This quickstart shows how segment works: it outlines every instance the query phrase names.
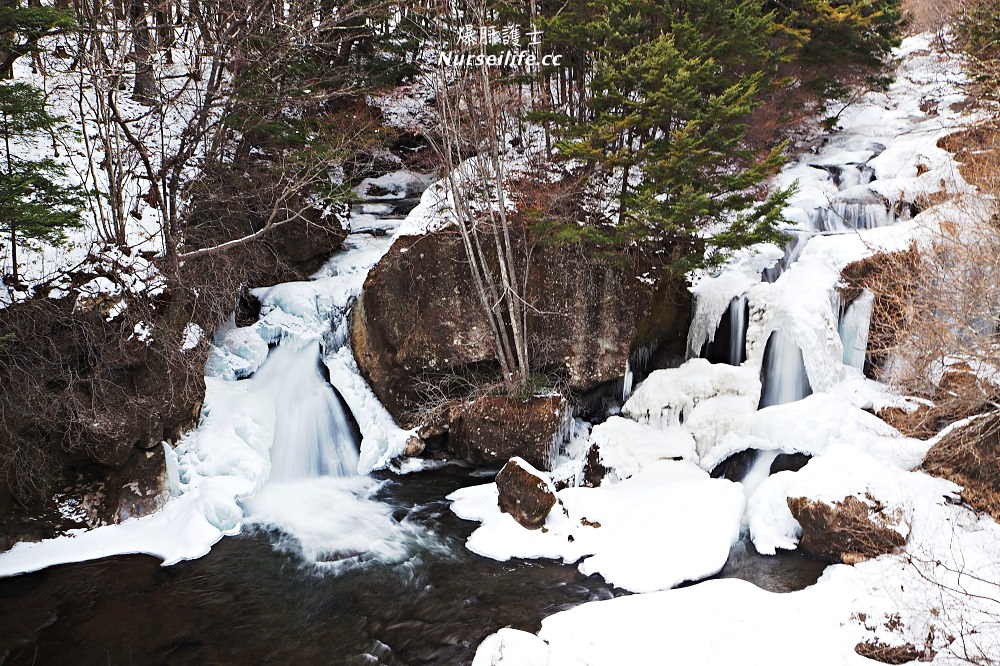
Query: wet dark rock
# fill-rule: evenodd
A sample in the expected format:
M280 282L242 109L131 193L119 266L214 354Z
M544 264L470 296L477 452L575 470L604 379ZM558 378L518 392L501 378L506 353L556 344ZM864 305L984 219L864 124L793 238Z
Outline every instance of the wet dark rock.
M516 457L510 459L497 476L496 481L498 492L498 504L501 511L510 515L521 525L529 529L541 528L548 514L558 501L553 486L547 478L536 470L527 466L523 460Z
M403 456L412 457L420 455L425 450L426 445L422 439L416 436L410 436L407 440L403 452Z
M427 395L428 384L450 393L447 398L460 398L470 379L475 383L498 382L499 368L486 319L481 310L460 237L454 230L447 229L424 235L400 238L370 273L352 315L352 342L359 369L383 404L406 427L420 425L420 415L441 396ZM646 345L661 354L683 356L690 317L690 295L682 279L655 287L638 278L656 267L631 256L612 257L575 246L539 245L534 246L524 296L533 307L528 318L528 344L537 370L558 375L575 394L582 394L607 382L620 381L631 349Z
M746 449L731 455L713 468L710 474L712 478L724 478L731 481L741 481L753 465L760 453L757 449Z
M792 514L802 527L802 535L798 547L807 555L825 561L852 564L892 552L905 544L909 527L904 518L901 508L888 506L867 493L864 498L849 496L839 502L828 503L803 497L788 498L787 503Z
M583 472L583 485L589 487L599 487L610 470L601 463L601 456L598 444L594 443L589 449L585 461Z
M500 396L490 396L467 403L452 411L452 419L448 426L448 447L454 455L478 464L498 463L517 455L539 469L549 469L552 457L559 444L568 415L569 404L560 396L537 396L524 400Z
M770 469L770 474L774 474L783 471L799 471L808 463L812 456L808 454L795 452L797 453L782 453L778 454L772 463Z

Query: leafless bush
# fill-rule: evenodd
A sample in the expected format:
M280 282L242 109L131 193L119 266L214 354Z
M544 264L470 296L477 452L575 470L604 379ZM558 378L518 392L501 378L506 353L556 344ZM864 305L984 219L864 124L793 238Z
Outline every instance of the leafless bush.
M13 497L24 505L42 502L67 470L92 464L116 468L126 464L134 448L149 448L164 440L175 440L183 430L196 423L204 390L203 372L206 348L205 342L191 349L182 349L191 323L206 329L217 324L221 310L230 311L233 304L211 300L212 285L199 280L185 284L175 277L171 288L155 298L144 295L102 296L76 301L76 294L57 300L40 297L0 310L0 426L0 471ZM111 314L123 298L126 307L122 314ZM115 281L121 277L110 272L102 276ZM78 284L94 275L75 276ZM146 329L152 334L148 340L139 332Z
M910 22L911 29L915 32L930 32L939 33L955 20L960 14L967 3L966 0L906 0L903 4L904 11Z
M981 200L958 200L944 209L957 220L937 219L931 242L921 250L917 263L904 265L890 257L883 281L875 287L876 305L889 303L894 313L905 313L905 318L892 321L900 324L891 341L875 336L893 360L887 375L890 380L909 394L924 396L934 401L940 415L954 420L989 409L1000 409L1000 272L1000 238L990 204ZM876 308L874 319L879 322L890 318Z

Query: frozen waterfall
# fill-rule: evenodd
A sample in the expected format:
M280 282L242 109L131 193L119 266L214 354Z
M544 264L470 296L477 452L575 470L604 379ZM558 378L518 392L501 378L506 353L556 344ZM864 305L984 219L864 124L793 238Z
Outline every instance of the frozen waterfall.
M847 365L863 371L866 358L869 334L870 322L874 304L874 297L871 291L866 289L847 306L840 319L839 326L839 332L844 350L843 362Z
M812 393L805 367L802 352L792 339L782 331L778 330L773 332L767 344L764 356L764 365L762 381L761 408L797 401Z

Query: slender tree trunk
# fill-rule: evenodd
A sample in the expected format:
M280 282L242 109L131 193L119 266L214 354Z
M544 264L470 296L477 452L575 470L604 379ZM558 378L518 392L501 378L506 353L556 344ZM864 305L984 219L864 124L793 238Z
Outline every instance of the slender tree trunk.
M144 0L129 0L130 18L132 22L133 44L133 56L135 63L135 75L133 93L135 100L143 104L152 105L155 101L155 84L151 59L151 47Z
M170 0L160 0L155 13L157 41L159 50L163 52L166 64L173 64L173 56L172 49L174 45L174 32L172 18L171 4Z
M13 283L16 287L19 281L18 272L17 247L16 224L13 219L9 219L12 272ZM10 135L9 120L6 114L3 115L3 126L6 155L7 177L13 181L13 171L10 141Z

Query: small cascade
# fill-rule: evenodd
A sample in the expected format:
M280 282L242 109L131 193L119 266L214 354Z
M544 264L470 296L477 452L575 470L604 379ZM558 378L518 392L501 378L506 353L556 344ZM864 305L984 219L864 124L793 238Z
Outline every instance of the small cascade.
M801 350L789 336L778 329L772 333L765 348L762 378L763 386L759 408L762 408L800 400L812 393Z
M622 403L626 402L632 394L634 386L643 380L650 372L649 366L653 353L653 349L648 345L642 345L632 350L626 361L625 374L623 380Z
M267 360L255 376L255 381L267 391L274 403L276 420L271 455L271 471L268 482L279 483L327 476L344 477L357 475L359 457L358 448L341 401L320 370L319 341L297 346L289 339L271 350Z
M749 500L751 496L763 482L767 479L770 474L772 465L774 461L781 452L778 450L761 450L756 452L756 456L752 464L747 472L741 480L745 497Z
M883 201L848 200L833 202L827 207L816 209L815 225L820 232L839 233L855 230L868 229L891 225L896 222L896 217L890 209Z
M871 291L866 289L842 311L839 322L839 333L844 350L843 360L845 364L860 370L864 370L869 333L870 322L874 304L874 296Z
M772 283L792 264L798 259L808 242L817 233L812 230L807 231L791 229L785 231L784 234L788 241L784 249L784 256L772 267L764 270L762 274L763 282Z
M749 314L749 302L745 294L733 299L720 321L719 325L714 338L703 346L700 356L714 363L725 363L736 366L741 365L746 359L746 339Z

